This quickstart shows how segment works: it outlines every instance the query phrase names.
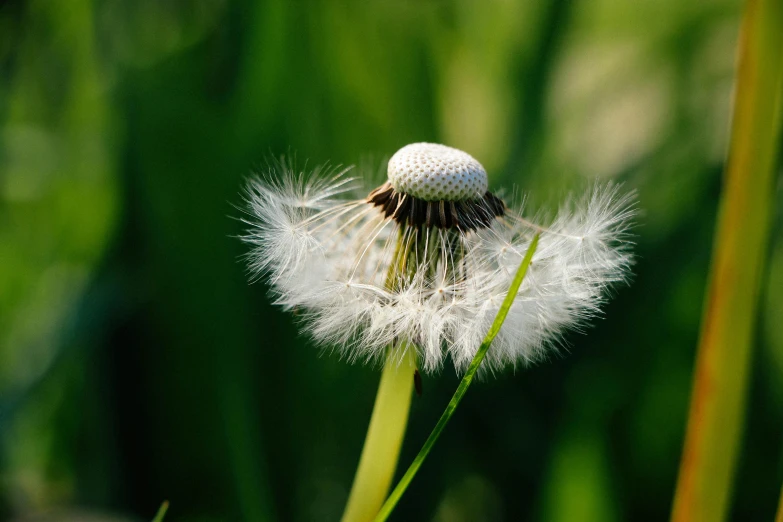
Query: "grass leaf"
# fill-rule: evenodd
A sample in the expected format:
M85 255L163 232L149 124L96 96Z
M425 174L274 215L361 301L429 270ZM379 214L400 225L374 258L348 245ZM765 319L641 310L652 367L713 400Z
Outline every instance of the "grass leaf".
M165 516L169 506L169 502L168 501L164 501L161 505L152 522L163 522Z
M456 391L430 435L402 478L383 505L374 521L378 522L386 521L389 516L419 469L464 396L492 342L499 332L511 306L518 293L519 288L526 274L539 240L539 235L536 233L517 271L504 300L485 338L479 348Z
M771 224L775 174L779 151L783 86L783 6L779 0L749 0L746 4L739 45L739 59L731 140L717 227L697 358L685 441L671 519L675 522L699 521L716 522L724 520L728 510L742 429L751 355L752 337Z

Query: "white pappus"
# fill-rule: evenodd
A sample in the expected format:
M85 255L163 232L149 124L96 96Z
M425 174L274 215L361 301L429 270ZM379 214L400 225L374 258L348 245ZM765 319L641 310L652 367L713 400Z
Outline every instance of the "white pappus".
M567 199L551 222L541 223L526 218L488 191L487 174L479 162L464 152L443 145L418 143L401 148L389 161L387 182L369 193L347 170L318 169L306 176L281 163L271 167L263 179L251 179L246 190L249 229L242 239L252 247L247 256L253 277L267 277L277 304L301 311L305 328L319 344L335 348L349 360L382 361L389 345L415 346L419 367L428 372L439 371L449 356L459 374L467 369L495 316L534 234L540 233L539 245L513 305L481 368L486 371L533 362L546 356L567 328L577 327L598 313L609 285L626 279L631 261L629 231L635 214L633 193L622 193L617 184L595 185L585 194Z

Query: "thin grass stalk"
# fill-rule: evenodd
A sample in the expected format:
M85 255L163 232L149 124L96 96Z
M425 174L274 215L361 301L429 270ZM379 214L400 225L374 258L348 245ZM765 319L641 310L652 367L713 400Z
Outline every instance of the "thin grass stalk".
M685 440L671 518L673 522L719 522L725 519L728 511L744 418L745 397L748 385L753 331L771 224L775 175L779 152L783 87L783 4L780 0L748 0L745 6L739 44L739 58L732 130L699 343Z
M152 522L163 522L164 519L166 514L169 507L169 503L168 501L164 501L159 508Z
M781 488L780 498L778 506L777 513L775 520L775 522L783 522L783 485Z
M526 274L539 240L539 235L536 233L520 265L504 300L491 327L468 368L456 391L430 435L406 472L388 498L374 520L380 522L387 520L399 500L413 479L467 391L493 340L497 336L511 306L518 293L519 288Z

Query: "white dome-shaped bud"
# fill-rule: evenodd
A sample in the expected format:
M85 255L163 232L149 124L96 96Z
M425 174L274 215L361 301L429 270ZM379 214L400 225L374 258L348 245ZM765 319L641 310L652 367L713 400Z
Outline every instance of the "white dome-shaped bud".
M488 182L486 171L478 161L468 154L457 149L443 145L430 143L415 143L403 147L392 156L388 165L388 180L397 192L407 194L428 201L437 201L441 200L456 201L482 197L487 192Z

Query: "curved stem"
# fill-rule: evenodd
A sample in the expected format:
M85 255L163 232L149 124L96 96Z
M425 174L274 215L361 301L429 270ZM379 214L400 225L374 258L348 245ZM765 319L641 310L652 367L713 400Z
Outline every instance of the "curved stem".
M389 350L384 367L367 434L357 470L343 517L341 522L365 522L372 519L380 508L389 489L396 467L407 422L412 393L413 379L416 361L415 351L412 346L402 345Z
M375 522L382 522L386 520L414 477L450 419L471 383L492 342L498 333L515 298L529 266L538 243L539 235L536 233L513 280L508 292L489 331L478 350L450 402L418 454L375 518Z

